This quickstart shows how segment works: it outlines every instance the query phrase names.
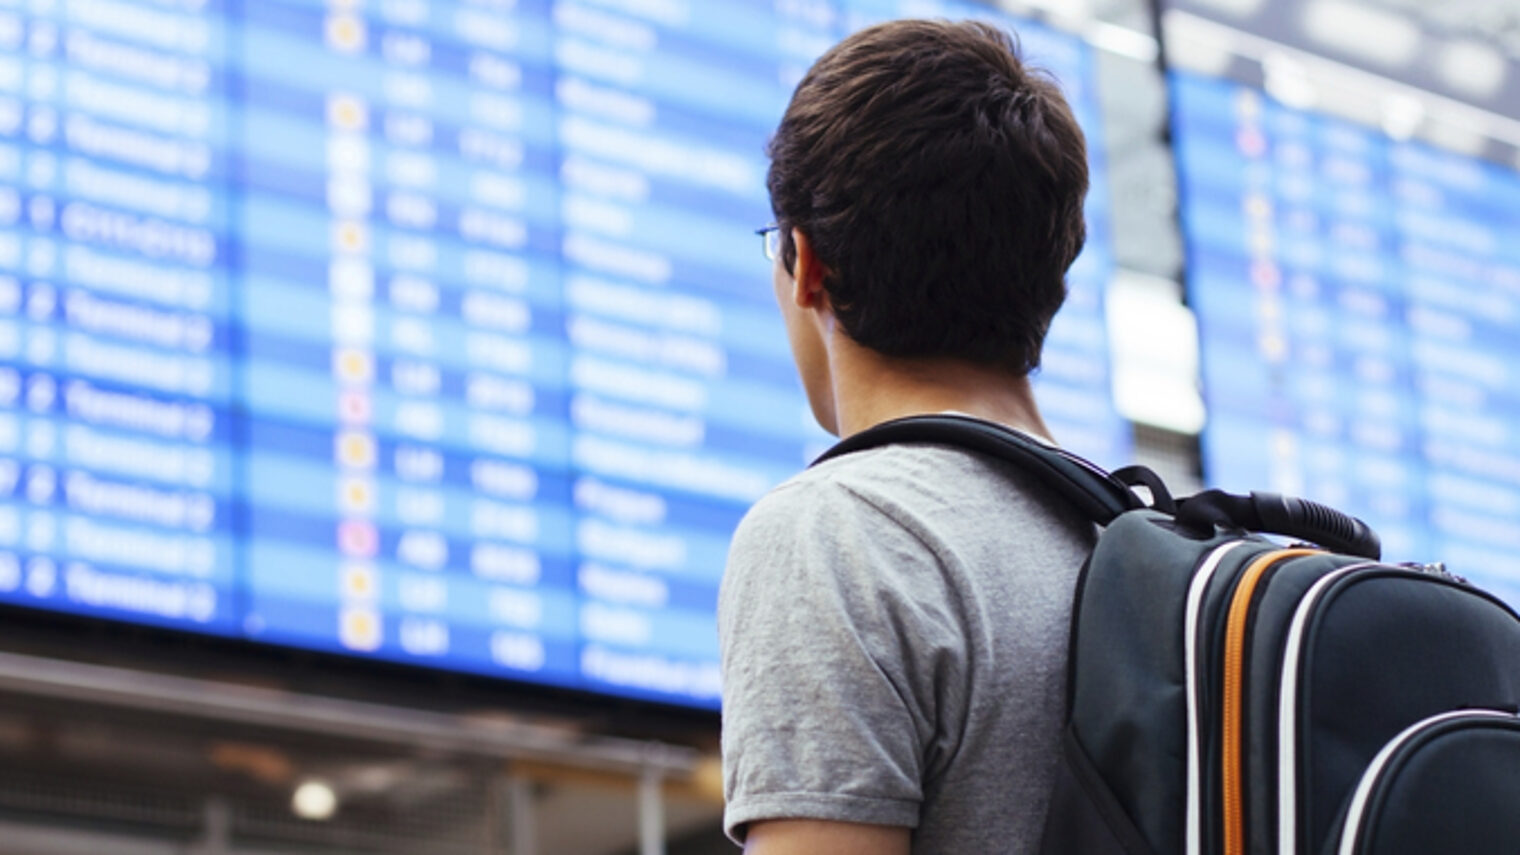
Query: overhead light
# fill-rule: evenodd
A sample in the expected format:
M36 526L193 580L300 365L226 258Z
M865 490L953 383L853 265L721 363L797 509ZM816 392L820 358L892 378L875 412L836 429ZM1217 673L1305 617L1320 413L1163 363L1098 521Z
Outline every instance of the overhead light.
M1255 14L1264 4L1266 0L1198 0L1197 4L1219 12L1223 12L1238 17L1247 17Z
M1488 145L1488 138L1481 129L1472 127L1464 123L1449 121L1434 121L1423 124L1420 136L1439 147L1465 155L1476 156L1482 153Z
M1389 136L1397 140L1406 140L1412 137L1425 120L1426 111L1423 102L1415 96L1399 93L1389 93L1382 98L1381 126Z
M291 809L299 818L316 821L324 821L330 819L336 812L338 805L338 796L330 784L319 780L308 780L298 786L292 796Z
M1446 84L1466 94L1480 98L1490 98L1498 94L1503 87L1508 74L1509 64L1504 55L1490 45L1474 40L1462 40L1446 43L1434 56L1436 70Z
M1197 323L1193 312L1179 301L1180 287L1173 281L1128 271L1118 271L1108 289L1106 310L1111 357L1113 398L1119 412L1129 420L1184 434L1198 434L1206 420L1205 406L1199 391L1199 348Z
M1153 63L1159 55L1159 43L1153 35L1134 29L1100 21L1094 21L1086 28L1085 35L1089 43L1095 47L1145 63Z
M1188 70L1211 76L1223 76L1241 48L1238 31L1174 10L1169 10L1164 14L1162 21L1167 62L1170 67Z
M1393 67L1406 66L1414 61L1421 46L1422 36L1418 25L1404 16L1360 2L1345 0L1316 0L1306 7L1302 25L1306 33L1318 43L1345 53Z
M1295 109L1310 109L1316 105L1318 92L1305 67L1298 61L1282 53L1272 53L1263 58L1262 64L1264 75L1264 87L1269 94L1285 106Z
M1029 6L1040 9L1051 15L1063 19L1066 23L1079 25L1090 19L1092 15L1089 0L1023 0L1023 5Z

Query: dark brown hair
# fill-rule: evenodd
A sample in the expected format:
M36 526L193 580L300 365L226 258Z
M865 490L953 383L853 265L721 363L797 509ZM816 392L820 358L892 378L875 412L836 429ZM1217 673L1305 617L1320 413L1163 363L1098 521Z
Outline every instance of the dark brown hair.
M783 259L790 270L796 254L789 229L799 228L826 270L825 285L837 318L852 340L886 355L902 357L958 357L1027 374L1037 367L1049 322L1066 297L1065 273L1086 240L1082 204L1089 183L1084 136L1053 79L1022 64L1014 38L984 23L906 20L860 30L825 53L801 80L769 148L768 190L783 237Z

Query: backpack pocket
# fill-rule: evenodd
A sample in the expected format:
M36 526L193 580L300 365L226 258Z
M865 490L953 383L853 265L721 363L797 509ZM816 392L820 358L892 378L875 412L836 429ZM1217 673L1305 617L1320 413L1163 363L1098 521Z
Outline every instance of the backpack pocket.
M1328 837L1324 855L1423 855L1427 853L1461 853L1465 855L1512 855L1520 838L1520 718L1506 711L1466 710L1433 715L1407 728L1383 747L1370 763L1350 797L1339 832Z
M1491 595L1446 576L1397 566L1348 567L1322 578L1297 604L1276 687L1278 692L1276 767L1278 805L1276 846L1266 850L1287 855L1338 852L1336 825L1375 758L1417 724L1460 710L1513 709L1520 704L1520 626L1513 612ZM1387 851L1469 853L1460 847ZM1520 799L1508 804L1520 817ZM1520 765L1512 765L1510 773L1520 778Z

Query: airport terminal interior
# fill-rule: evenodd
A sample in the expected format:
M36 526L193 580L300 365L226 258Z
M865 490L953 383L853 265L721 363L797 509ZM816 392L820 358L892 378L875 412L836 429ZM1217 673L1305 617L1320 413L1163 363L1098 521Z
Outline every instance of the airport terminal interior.
M809 63L847 33L897 17L982 18L1017 33L1025 58L1058 79L1089 139L1088 236L1033 386L1059 442L1105 468L1145 462L1181 495L1207 486L1297 494L1348 510L1378 529L1390 561L1433 561L1520 602L1520 3L1510 0L47 0L0 0L0 855L428 853L432 855L705 855L738 851L723 835L715 602L730 533L750 504L828 448L797 381L756 230L771 221L764 145Z

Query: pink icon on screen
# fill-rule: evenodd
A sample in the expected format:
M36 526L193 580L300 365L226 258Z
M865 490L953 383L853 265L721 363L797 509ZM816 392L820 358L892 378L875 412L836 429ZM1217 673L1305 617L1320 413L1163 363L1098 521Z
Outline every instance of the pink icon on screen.
M376 526L372 523L360 520L350 520L339 523L337 531L338 549L346 557L366 558L373 557L378 553L378 532Z

